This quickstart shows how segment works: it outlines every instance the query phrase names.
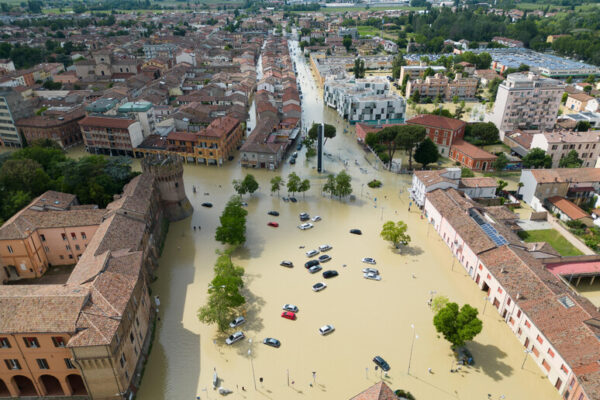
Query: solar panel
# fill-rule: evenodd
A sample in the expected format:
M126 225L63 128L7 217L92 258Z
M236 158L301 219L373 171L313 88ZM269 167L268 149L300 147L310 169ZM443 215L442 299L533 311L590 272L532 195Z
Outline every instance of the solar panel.
M508 244L508 241L501 235L497 232L495 228L488 224L485 224L481 225L482 230L483 230L497 246L501 246L505 244Z

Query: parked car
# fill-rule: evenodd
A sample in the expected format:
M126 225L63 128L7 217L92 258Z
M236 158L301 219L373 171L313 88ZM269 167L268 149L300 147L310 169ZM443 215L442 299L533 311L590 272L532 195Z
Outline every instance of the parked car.
M284 261L281 261L280 265L283 266L290 268L294 267L293 266L293 263L291 261L287 260L282 260Z
M331 260L331 256L330 256L326 254L319 256L319 258L318 258L320 262L326 262Z
M243 332L242 331L238 331L229 336L225 341L227 345L230 345L238 341L243 339L245 336Z
M359 229L351 229L350 232L352 234L358 235L362 235L362 231Z
M379 271L377 269L368 267L370 268L365 268L361 271L364 273L372 273L378 275L379 273Z
M364 273L363 276L366 279L375 280L380 281L381 280L381 276L379 274L375 274L375 273L370 272L368 273Z
M312 219L313 222L321 221L322 218L321 217L317 215L318 216L314 216Z
M293 158L296 158L298 155L297 151L296 153L295 151L292 155Z
M387 372L391 369L388 363L380 356L375 356L372 361L384 371Z
M335 277L339 275L337 271L333 270L328 270L323 272L323 277L327 279Z
M246 202L241 202L241 204L243 207L247 207L248 205L248 203Z
M209 208L212 208L213 206L213 204L209 202L205 202L201 204L203 207Z
M301 221L306 221L310 219L310 217L308 213L304 212L303 212L299 214L299 217Z
M377 264L376 263L375 259L374 259L370 257L364 257L366 258L362 258L362 262L365 263L373 265Z
M245 318L242 316L240 316L236 318L229 324L230 328L234 328L243 324L246 322Z
M319 251L314 249L312 250L311 250L307 252L306 251L306 256L309 257L313 257L320 253L319 252Z
M305 230L313 228L313 225L310 223L305 223L298 226L298 228L302 230Z
M274 216L278 216L280 215L279 212L275 211L270 211L269 210L268 215Z
M263 341L264 344L270 346L270 347L279 348L281 344L282 343L278 340L274 338L265 338Z
M308 269L311 274L313 274L322 270L322 266L320 265L316 265L312 266Z
M328 250L332 249L332 246L328 245L329 244L326 244L319 246L319 250L322 252L328 251Z
M325 325L320 328L319 329L319 333L324 336L334 331L335 329L333 325Z
M296 320L296 314L293 312L288 311L284 311L283 313L282 311L281 317L287 319L292 320Z
M276 222L268 222L268 224L266 225L273 227L277 227L280 225Z
M310 260L305 263L305 268L307 268L307 269L313 266L319 265L321 263L317 260Z
M299 311L297 306L290 304L286 304L283 306L283 310L292 312L297 313Z
M291 159L290 157L289 164L295 165L294 164L296 163L296 159L292 157Z
M294 197L289 197L289 199L292 203L296 203L297 201L298 200Z
M453 350L457 359L459 364L466 365L473 365L474 363L473 357L470 351L464 346L461 346L457 348L453 348Z
M322 282L318 282L312 286L313 290L313 291L317 292L322 290L326 288L327 286L326 284Z
M299 150L297 151L301 150L302 146L302 143L298 143L297 147L296 145L296 150Z

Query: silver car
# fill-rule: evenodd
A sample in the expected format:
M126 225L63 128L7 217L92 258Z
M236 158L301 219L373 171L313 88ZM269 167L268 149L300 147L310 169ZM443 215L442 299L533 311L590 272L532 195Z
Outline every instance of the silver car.
M306 251L306 256L309 257L313 257L319 254L320 252L318 250L312 249L314 250L311 250L307 252Z
M243 339L245 336L243 332L242 331L238 331L229 336L225 341L227 345L230 345L238 341Z
M370 272L368 273L364 273L363 277L366 279L374 280L379 281L381 280L381 276L378 274L372 273L374 272Z
M366 274L367 273L372 273L378 275L379 275L379 271L377 269L368 267L370 268L365 268L361 271Z
M298 307L292 304L285 304L282 309L286 311L297 313L299 311Z
M302 230L305 230L313 228L314 225L310 223L305 223L298 226L298 228Z
M325 325L320 328L319 329L319 333L324 336L334 331L335 329L333 325Z
M322 282L318 282L312 286L313 291L317 292L325 289L327 286L326 284Z
M366 258L362 258L362 262L365 263L373 265L377 264L376 263L375 259L374 259L370 257L364 257Z
M317 264L317 265L312 266L307 270L312 274L313 274L322 270L322 266Z
M236 318L228 325L232 328L234 328L243 324L246 322L245 318L242 316L240 316Z
M332 249L332 246L328 245L330 244L325 244L320 246L319 245L319 250L322 252L324 252Z

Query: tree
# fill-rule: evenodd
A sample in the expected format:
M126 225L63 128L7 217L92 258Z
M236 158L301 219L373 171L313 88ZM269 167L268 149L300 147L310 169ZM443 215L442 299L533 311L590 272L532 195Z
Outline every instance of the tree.
M583 162L584 161L579 158L578 152L575 150L571 150L568 154L559 161L559 168L578 168L582 166Z
M215 239L224 244L236 245L243 244L246 240L245 236L246 226L246 217L249 212L243 208L241 198L240 196L232 196L228 202L220 218L220 226L216 229Z
M517 193L517 197L520 193L521 188L524 186L524 183L520 181L520 182L517 183L518 188Z
M546 155L545 151L539 148L535 148L531 150L526 156L522 158L522 164L524 168L550 168L552 165L552 159L550 155Z
M461 177L464 178L474 177L475 176L472 170L468 168L464 167L462 167L461 170Z
M324 124L324 133L323 135L326 141L322 144L325 145L327 139L336 137L336 130L335 126L328 124ZM318 128L319 124L313 124L308 132L308 136L313 142L317 140L318 136Z
M367 138L367 144L375 150L383 149L387 152L387 156L385 159L379 154L380 158L383 162L388 162L388 169L391 170L392 162L395 153L399 146L398 136L401 129L400 125L393 125L384 128ZM381 153L381 151L377 152Z
M509 183L503 180L498 180L497 184L496 195L499 196L500 196L504 189L508 184Z
M281 176L274 176L270 181L271 185L271 193L277 192L279 197L280 190L284 183L284 182Z
M406 61L404 59L403 54L399 53L394 59L392 65L392 76L394 80L398 80L400 76L402 66L406 65Z
M496 143L499 141L499 131L495 124L491 122L476 122L478 123L468 124L465 130L465 140L475 145L488 145Z
M410 236L406 233L407 229L407 225L403 221L399 221L395 223L392 221L387 221L383 226L382 230L380 235L384 240L389 241L398 249L401 245L405 245L409 244L411 240Z
M357 58L356 57L353 70L355 79L356 78L364 78L365 76L365 64L363 59Z
M414 90L410 97L410 98L414 103L419 104L421 99L419 90L417 89L418 90Z
M463 305L459 310L458 304L453 302L448 304L436 313L433 320L437 332L442 333L445 339L455 346L462 346L466 341L471 340L482 331L482 321L477 318L478 313L477 309L467 304Z
M464 113L466 104L465 103L464 101L461 101L458 107L456 107L453 118L454 117L456 119L461 119ZM457 101L458 103L458 98L456 95Z
M293 194L299 191L301 180L296 173L293 172L288 175L287 183L287 187L288 193L292 193Z
M259 185L255 178L252 174L247 174L242 182L242 183L246 188L248 193L253 194L259 187Z
M344 47L345 47L347 52L349 51L353 43L352 38L350 35L344 35L342 43Z
M508 157L504 154L506 153L500 152L497 156L496 160L495 160L492 165L495 171L502 171L508 165L509 161Z
M417 147L414 154L414 160L422 164L424 170L426 169L428 164L437 162L440 156L439 152L437 147L429 137L426 137Z
M586 132L591 129L591 125L589 121L581 120L579 121L578 121L575 127L575 130L579 132Z
M247 187L244 185L243 180L235 179L232 182L234 189L238 194L238 195L242 196L247 193Z
M309 190L310 188L310 181L307 179L303 179L300 183L298 188L298 192L302 193L304 199L305 193L305 192Z
M499 85L503 82L501 78L494 78L493 80L488 83L489 101L491 102L495 102L498 90Z
M561 98L561 103L564 105L566 102L568 98L569 94L568 92L564 92Z
M442 309L449 303L449 299L445 296L439 295L433 298L431 306L432 310L436 313L437 313Z
M352 188L351 183L352 177L342 170L343 171L339 172L335 179L336 183L336 194L341 198L348 196L352 193Z
M331 198L333 195L337 195L336 190L336 186L335 175L330 173L327 177L327 181L326 182L323 186L323 192L331 194L330 195Z
M199 309L197 314L200 321L209 324L217 324L219 332L225 332L229 327L229 322L236 316L238 308L245 303L245 299L239 290L243 287L243 281L244 269L233 264L230 254L231 250L219 254L216 262L214 268L215 275L209 286L208 293L209 297L207 303Z
M413 150L417 144L418 144L424 139L426 135L426 131L423 126L411 125L400 125L398 135L396 139L398 143L400 148L404 150L408 153L409 169L412 170L412 156Z

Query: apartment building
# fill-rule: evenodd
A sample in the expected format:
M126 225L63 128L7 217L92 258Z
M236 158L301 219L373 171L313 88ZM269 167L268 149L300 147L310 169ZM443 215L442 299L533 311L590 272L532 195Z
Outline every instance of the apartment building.
M399 82L404 82L404 78L408 81L423 78L425 71L429 68L436 74L445 74L446 68L442 66L438 66L432 65L433 66L421 65L410 65L406 66L402 66L400 75Z
M344 79L326 81L324 91L324 102L330 107L336 109L339 115L353 124L357 122L369 122L378 123L403 122L405 117L406 105L404 98L390 92L388 80L380 78L348 80Z
M35 140L42 139L47 139L55 141L61 148L65 149L82 143L82 137L80 128L78 122L85 117L85 113L82 107L51 107L41 115L35 115L28 118L19 119L15 123L19 133L29 143Z
M79 122L86 150L90 153L96 154L100 154L137 157L134 149L143 142L144 137L140 122L130 118L123 118L94 115L88 115Z
M425 127L427 136L436 144L440 153L443 157L447 157L449 153L451 145L458 140L463 138L466 126L465 122L460 120L431 114L423 114L414 117L406 121L407 124L412 125L417 125Z
M594 271L599 257L590 257L578 259L560 257L548 244L523 243L513 231L517 216L504 207L483 207L466 198L454 189L438 190L427 193L424 211L428 221L447 245L469 276L485 294L485 298L505 321L532 360L565 400L595 400L600 398L600 344L597 335L597 324L600 319L600 313L590 301L573 290L561 276L561 271L572 271L578 284L581 278L592 281L588 272Z
M22 147L23 143L22 139L15 124L17 120L31 116L33 112L31 105L15 90L11 88L0 88L0 147Z
M588 111L596 111L597 107L597 102L594 97L588 95L584 93L572 93L568 95L565 105L566 108L575 112L582 112L587 110L588 102L593 101L596 109L590 110Z
M118 107L117 111L120 116L132 117L140 123L144 138L154 133L156 121L153 104L147 101L137 101L135 102L128 102Z
M543 150L552 157L552 168L558 168L561 159L574 150L577 152L578 156L583 162L582 167L595 167L597 161L600 156L600 131L577 132L571 131L554 131L534 134L531 143L531 148L539 148Z
M446 101L451 101L456 97L460 100L467 100L474 99L477 93L478 78L461 78L457 77L452 80L442 74L437 73L433 76L428 76L424 79L408 80L406 87L406 97L411 97L417 90L422 98L428 97L433 99L439 96Z
M493 122L499 128L502 141L505 132L520 129L552 129L555 123L565 85L556 80L542 77L531 72L526 74L520 73L509 74L506 80L500 84L492 113L486 115L486 120Z

